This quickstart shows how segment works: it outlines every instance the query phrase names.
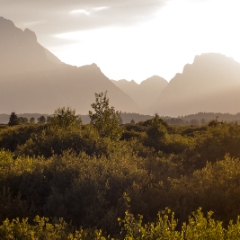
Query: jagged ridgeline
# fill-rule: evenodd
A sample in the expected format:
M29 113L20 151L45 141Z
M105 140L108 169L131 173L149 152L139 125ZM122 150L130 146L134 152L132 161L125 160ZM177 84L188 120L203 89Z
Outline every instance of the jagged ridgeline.
M240 112L239 104L240 100L240 64L233 59L217 53L209 53L196 56L192 64L185 65L182 73L175 76L163 90L158 99L153 106L149 108L149 112L157 112L161 114L174 117L179 116L193 114L200 112L214 112L235 114Z
M230 119L230 114L221 114L221 112L232 112L234 121L238 121L239 83L239 64L234 60L218 54L206 54L196 57L193 64L186 66L182 74L177 74L167 85L164 80L157 78L147 80L143 85L151 81L165 84L153 108L145 108L153 114L155 110L161 113L139 121L128 119L128 123L122 122L120 110L128 112L140 111L134 100L109 80L95 64L78 68L63 63L38 43L36 36L32 31L17 29L11 21L0 17L0 112L8 114L8 124L0 126L0 240L25 239L62 239L82 240L95 239L152 239L186 240L199 239L240 239L239 229L240 221L240 150L240 128L237 122L227 123L224 118ZM78 114L89 113L89 122L85 125ZM172 121L176 126L168 124L174 115L181 116ZM25 112L42 113L38 115L20 115ZM141 89L142 84L137 86L132 82L136 89ZM205 120L197 123L197 117ZM158 115L169 115L163 119ZM189 122L183 125L180 120Z
M140 85L133 81L129 82L125 80L115 81L111 81L104 75L96 64L80 67L74 67L63 63L54 55L38 43L36 34L28 29L22 30L14 26L13 22L0 17L0 32L1 36L0 43L0 98L1 102L0 113L8 113L9 111L16 111L20 113L28 112L33 113L35 112L51 114L58 106L69 106L75 109L80 114L86 114L90 107L95 92L104 92L107 90L112 105L124 112L134 112L153 115L155 112L162 116L166 116L175 117L203 112L215 112L235 114L239 112L238 102L240 102L240 64L234 60L223 55L215 53L209 53L196 56L192 64L185 65L182 73L178 73L169 83L159 76L154 76L145 80Z
M91 103L94 101L94 93L107 91L113 105L118 109L123 111L132 112L138 111L137 104L126 94L117 87L104 75L96 64L82 67L74 67L63 63L47 50L38 43L36 35L28 29L22 30L14 26L13 22L0 17L0 87L0 99L1 103L0 110L1 113L8 113L9 109L21 113L28 112L33 113L38 112L51 114L54 110L60 106L70 106L76 109L77 113L86 114L90 108Z

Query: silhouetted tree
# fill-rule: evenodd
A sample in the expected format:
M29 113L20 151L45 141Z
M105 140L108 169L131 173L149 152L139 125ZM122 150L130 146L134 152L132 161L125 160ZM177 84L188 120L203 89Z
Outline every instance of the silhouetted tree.
M33 124L35 124L35 118L33 117L30 118L30 123Z
M51 122L51 119L54 117L50 116L47 116L47 121L46 119L47 123Z
M24 117L18 117L18 120L19 124L27 124L28 122L28 118Z
M19 120L18 117L15 112L12 112L10 116L8 125L11 126L18 125L19 124Z
M46 123L46 119L45 116L40 116L38 119L38 123L41 124L45 124Z
M149 121L149 120L145 122L149 122L148 123L146 134L147 134L145 141L144 141L146 146L152 147L155 148L156 151L163 150L167 150L167 146L169 138L168 129L169 126L168 126L167 122L160 118L158 114L154 114L156 115Z
M201 124L204 125L206 124L206 122L204 118L202 119L201 120Z
M198 125L199 124L197 120L198 119L191 119L190 124L193 125Z

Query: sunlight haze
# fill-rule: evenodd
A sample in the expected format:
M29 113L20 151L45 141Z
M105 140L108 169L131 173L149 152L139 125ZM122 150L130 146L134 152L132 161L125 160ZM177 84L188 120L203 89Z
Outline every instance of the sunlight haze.
M69 64L79 66L96 63L108 78L116 80L122 79L133 80L139 83L150 76L158 75L169 81L176 73L181 72L186 63L192 63L195 55L207 52L215 52L224 54L240 62L240 55L238 26L240 21L240 16L238 12L240 4L238 0L211 0L207 1L193 0L126 1L82 1L77 2L73 0L66 3L55 1L48 2L44 1L39 2L26 0L21 2L0 0L0 15L14 21L16 26L23 29L28 28L34 31L38 37L38 42L56 55L60 60Z

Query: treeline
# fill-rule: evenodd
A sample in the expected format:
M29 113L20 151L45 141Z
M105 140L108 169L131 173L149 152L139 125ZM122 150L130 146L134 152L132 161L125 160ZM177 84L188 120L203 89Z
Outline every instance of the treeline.
M198 124L205 124L209 122L214 119L218 119L218 121L224 121L230 123L232 122L233 123L235 122L240 123L240 113L235 114L210 112L200 112L196 114L187 115L178 117L180 118L184 121L190 123L190 125L192 120L192 123L195 119Z
M121 113L110 107L106 94L96 94L96 102L92 104L93 110L89 112L90 124L84 124L71 108L58 108L47 123L10 126L0 129L0 215L0 239L103 239L110 235L117 239L237 239L239 222L233 224L229 221L238 219L240 212L240 150L240 128L237 124L221 122L216 119L203 126L171 126L157 115L151 119L137 123L121 124ZM175 214L172 219L167 210L157 218L157 213L168 206ZM21 238L7 237L9 233L25 236ZM18 218L29 218L22 221L12 220ZM213 211L214 221L210 213L207 217L208 211ZM144 219L139 218L138 214L142 215ZM41 237L48 233L49 237Z
M204 112L200 112L196 114L187 115L183 116L178 116L177 118L165 116L161 116L162 119L166 121L170 125L204 125L208 124L212 120L218 119L218 121L222 121L230 123L240 123L240 113L235 114L223 113ZM19 124L40 123L44 123L39 119L45 119L46 123L52 115L46 114L32 113L26 113L22 114L17 114L19 119ZM153 116L136 113L131 113L121 112L121 123L124 124L133 122L137 123L143 121L150 120ZM9 123L9 119L10 115L6 114L0 114L0 125L7 124ZM89 115L80 115L79 116L84 124L89 124L91 120Z
M13 112L18 116L19 120L19 124L25 124L34 123L38 123L38 119L41 117L44 117L47 121L48 116L51 116L47 114L31 113L25 113L21 114ZM11 114L0 114L0 124L4 125L9 123L9 119Z

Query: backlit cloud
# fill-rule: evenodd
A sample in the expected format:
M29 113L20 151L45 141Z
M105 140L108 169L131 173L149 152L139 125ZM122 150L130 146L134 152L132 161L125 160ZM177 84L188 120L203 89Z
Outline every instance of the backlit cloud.
M44 28L44 32L54 33L84 29L103 27L110 25L126 25L139 23L139 21L143 21L149 18L165 4L168 0L110 0L112 1L106 0L70 0L66 1L52 0L53 1L45 0L37 1L39 0L14 0L8 1L4 0L0 0L0 16L2 16L13 20L20 27L23 21L30 22L40 21L43 19L47 18L48 20ZM42 33L43 29L37 26L32 30ZM88 16L92 13L95 13L88 19L81 19L81 16ZM80 19L78 20L69 14L70 11L74 15L79 15Z
M81 9L77 9L70 11L70 14L75 14L73 15L78 14L83 14L87 16L89 16L89 15L94 13L97 12L103 11L109 9L109 7L105 6L101 6L103 7L96 7L87 9L89 10Z
M69 13L72 14L83 14L88 16L88 15L91 13L83 9L76 9L78 10L73 10Z
M100 7L96 7L92 9L97 12L99 11L102 11L108 9L110 7L104 6Z

